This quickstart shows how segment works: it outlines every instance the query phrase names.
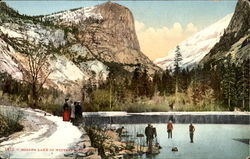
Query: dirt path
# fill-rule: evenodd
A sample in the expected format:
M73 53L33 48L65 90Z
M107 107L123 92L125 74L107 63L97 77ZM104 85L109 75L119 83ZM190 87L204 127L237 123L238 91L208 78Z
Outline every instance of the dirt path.
M47 114L45 117L45 112L38 110L34 110L29 108L23 109L25 108L19 108L3 106L0 106L1 111L16 113L22 113L23 117L21 123L25 128L21 131L13 134L9 136L7 141L3 141L0 145L0 156L7 157L27 158L46 157L46 158L63 157L64 151L57 151L57 149L62 149L66 151L70 146L74 144L80 139L81 133L79 129L68 122L63 122L61 118Z

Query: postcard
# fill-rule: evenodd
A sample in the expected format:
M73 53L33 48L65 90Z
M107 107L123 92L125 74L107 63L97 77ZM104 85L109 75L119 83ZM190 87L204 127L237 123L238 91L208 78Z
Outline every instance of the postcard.
M94 159L250 159L249 151L250 135L250 53L250 0L162 0L158 1L150 0L99 0L85 1L57 0L51 1L1 0L0 6L0 158L13 159L37 158Z

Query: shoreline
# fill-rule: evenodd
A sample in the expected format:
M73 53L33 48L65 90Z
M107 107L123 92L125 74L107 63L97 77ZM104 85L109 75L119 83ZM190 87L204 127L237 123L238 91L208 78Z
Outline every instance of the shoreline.
M182 124L193 122L193 123L204 124L250 124L250 113L248 112L157 112L137 113L115 112L84 112L83 115L85 124L87 125L91 125L116 124L135 124L158 123L167 123L170 118L174 123L178 123Z

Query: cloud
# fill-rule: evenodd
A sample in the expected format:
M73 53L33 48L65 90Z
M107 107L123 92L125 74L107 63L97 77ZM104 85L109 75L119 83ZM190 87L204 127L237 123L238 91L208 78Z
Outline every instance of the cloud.
M175 22L171 28L163 27L158 28L152 27L147 27L144 23L139 21L135 21L135 27L141 49L150 59L154 60L157 58L166 56L169 50L173 48L182 41L184 40L191 35L197 32L198 30L196 26L194 24L190 23L186 25L184 29L179 22Z

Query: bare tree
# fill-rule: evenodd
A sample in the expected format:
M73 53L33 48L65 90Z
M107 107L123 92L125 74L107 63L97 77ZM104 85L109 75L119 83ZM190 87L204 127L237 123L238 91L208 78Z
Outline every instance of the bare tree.
M24 81L28 83L29 84L31 89L30 91L31 99L30 103L29 103L32 108L34 108L38 107L39 98L40 98L42 91L42 89L48 78L52 72L53 70L46 69L46 66L48 63L47 59L48 61L49 56L48 52L42 47L36 47L38 46L35 47L26 51L25 55L26 55L28 62L28 68L24 71L22 71L24 76Z

